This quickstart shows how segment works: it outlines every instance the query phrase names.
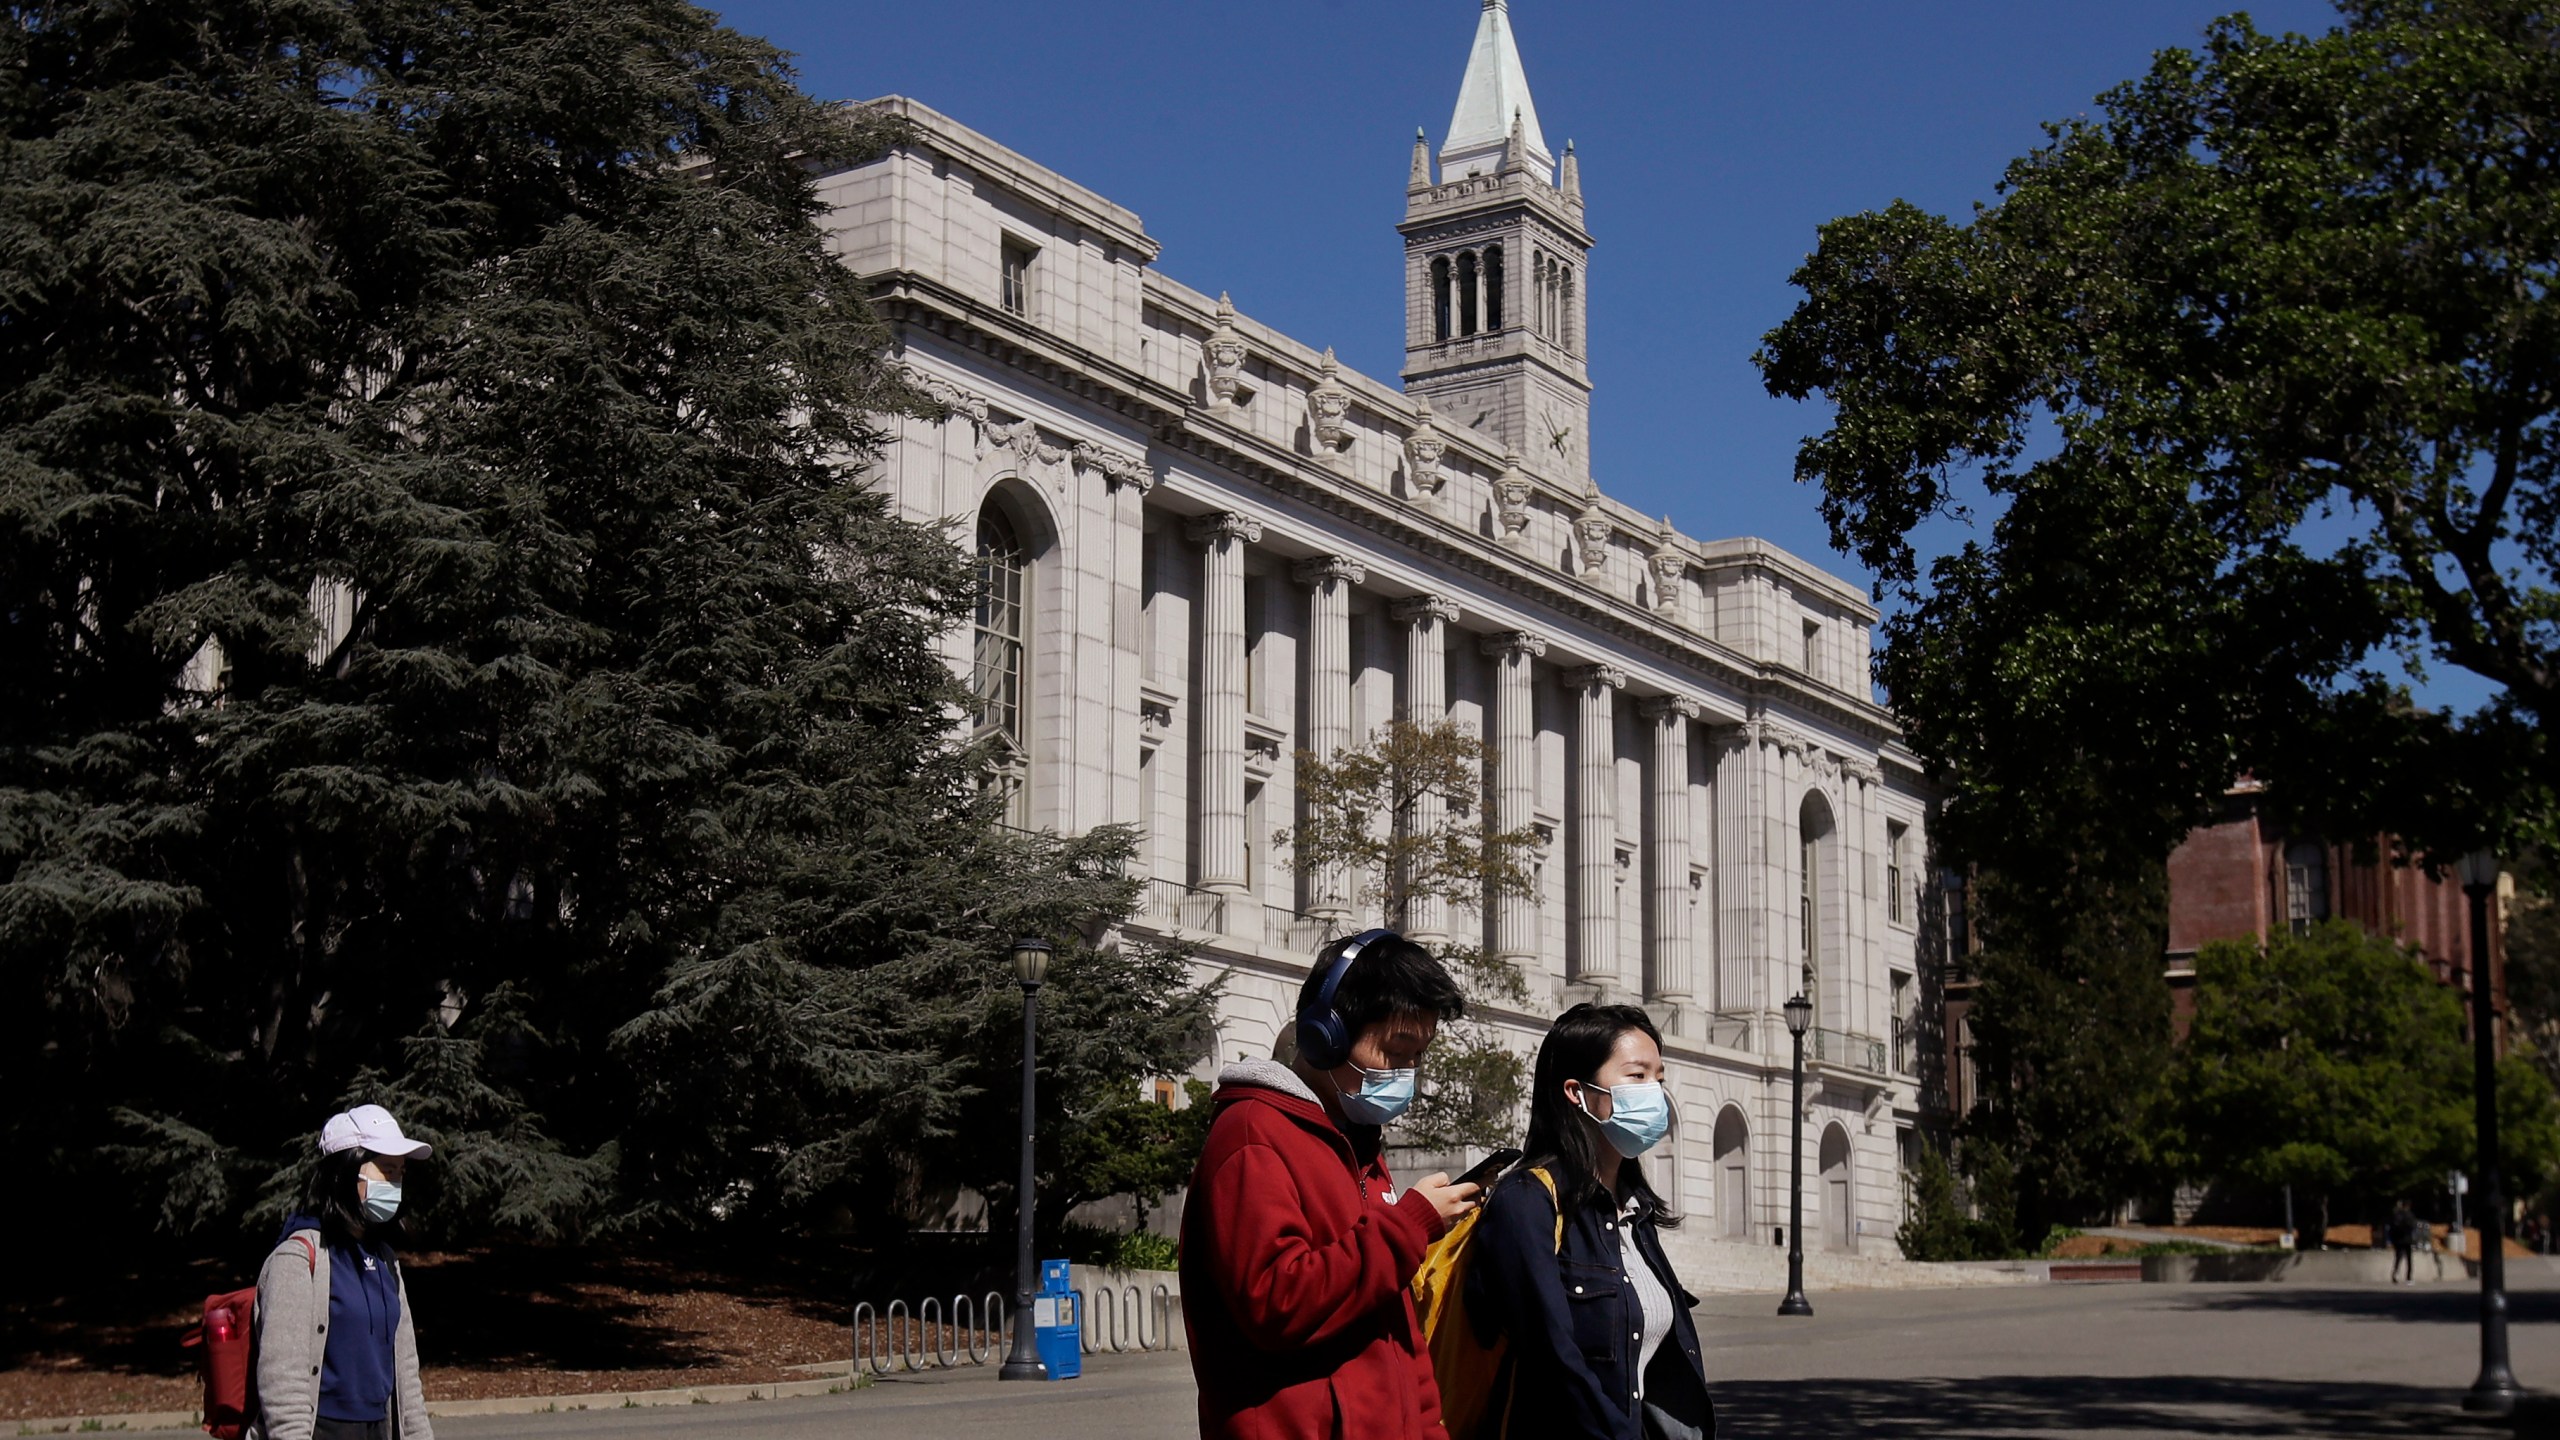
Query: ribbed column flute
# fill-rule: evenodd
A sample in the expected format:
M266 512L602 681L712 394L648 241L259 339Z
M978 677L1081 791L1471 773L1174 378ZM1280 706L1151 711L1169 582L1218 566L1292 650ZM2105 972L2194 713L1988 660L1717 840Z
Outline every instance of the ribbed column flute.
M1199 714L1199 888L1225 892L1242 891L1247 885L1244 795L1244 722L1246 705L1244 587L1244 547L1261 539L1260 522L1231 512L1196 517L1187 527L1188 538L1205 548L1200 609L1200 662L1194 694Z
M1495 747L1494 824L1499 833L1518 834L1534 824L1535 761L1533 667L1547 647L1544 638L1523 631L1487 635L1481 642L1482 653L1496 662L1494 743ZM1538 950L1536 896L1527 894L1501 896L1496 906L1493 945L1498 958L1527 966Z
M1767 960L1761 890L1768 857L1764 843L1764 788L1759 770L1760 728L1754 723L1718 731L1714 861L1716 869L1717 961L1713 1006L1719 1012L1742 1012L1770 1007L1785 997L1765 997L1757 979Z
M1566 681L1578 696L1577 753L1578 802L1574 829L1579 893L1574 921L1578 945L1576 981L1611 993L1621 988L1617 953L1616 868L1616 759L1614 745L1614 699L1627 680L1623 670L1609 665L1590 665L1567 672Z
M1406 629L1405 718L1410 725L1424 728L1437 727L1446 716L1446 626L1458 619L1459 608L1454 600L1426 595L1399 600L1391 608L1392 617ZM1441 896L1409 896L1405 923L1406 933L1418 940L1437 943L1448 939L1448 904ZM1435 835L1447 823L1444 797L1428 791L1416 797L1409 819L1409 835Z
M1640 711L1652 727L1652 753L1649 773L1651 802L1646 844L1649 873L1648 896L1649 998L1682 1007L1692 1006L1696 991L1690 915L1691 834L1689 780L1689 723L1701 713L1701 705L1690 696L1668 695L1645 700Z
M1307 736L1306 750L1328 761L1351 743L1350 599L1352 589L1366 578L1360 563L1337 555L1301 560L1294 568L1294 577L1309 589ZM1325 917L1347 916L1351 908L1347 876L1340 865L1317 864L1310 872L1309 913Z

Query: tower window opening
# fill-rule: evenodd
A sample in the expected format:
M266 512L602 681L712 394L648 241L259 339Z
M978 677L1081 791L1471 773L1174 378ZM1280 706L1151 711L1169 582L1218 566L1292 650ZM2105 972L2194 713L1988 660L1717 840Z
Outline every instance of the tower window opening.
M1435 343L1444 343L1451 338L1452 328L1451 261L1445 256L1430 261L1430 287L1433 311L1433 339Z
M1483 329L1488 332L1499 331L1503 325L1504 297L1504 259L1502 246L1498 244L1489 247L1484 253L1484 302Z
M1458 254L1456 266L1457 287L1458 334L1462 337L1478 334L1480 272L1477 254L1471 250Z
M1558 343L1577 356L1582 353L1582 339L1576 323L1576 282L1573 270L1559 265L1558 304Z

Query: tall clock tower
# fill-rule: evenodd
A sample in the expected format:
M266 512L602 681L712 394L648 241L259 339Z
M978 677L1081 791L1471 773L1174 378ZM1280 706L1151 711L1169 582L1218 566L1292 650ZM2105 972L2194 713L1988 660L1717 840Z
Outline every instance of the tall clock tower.
M1589 478L1588 420L1590 384L1586 367L1583 278L1592 237L1585 231L1577 162L1569 140L1560 159L1547 148L1503 0L1482 0L1478 28L1450 126L1434 165L1426 137L1417 131L1403 223L1407 269L1407 352L1403 375L1407 393L1427 399L1440 419L1473 428L1519 454L1526 468L1576 486Z

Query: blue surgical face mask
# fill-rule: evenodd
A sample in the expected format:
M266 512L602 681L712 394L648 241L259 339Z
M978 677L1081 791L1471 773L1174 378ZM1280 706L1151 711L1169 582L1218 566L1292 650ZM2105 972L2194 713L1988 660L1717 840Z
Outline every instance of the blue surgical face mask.
M1671 1110L1662 1084L1650 1082L1603 1087L1612 1098L1612 1112L1606 1120L1593 1120L1624 1159L1641 1155L1663 1139L1671 1125ZM1589 1117L1587 1103L1581 1107Z
M370 1221L386 1224L397 1215L402 1199L402 1189L399 1184L385 1180L367 1179L363 1210Z
M1415 1097L1417 1078L1416 1069L1373 1070L1352 1066L1363 1077L1357 1091L1339 1091L1344 1116L1355 1124L1385 1125L1407 1109Z

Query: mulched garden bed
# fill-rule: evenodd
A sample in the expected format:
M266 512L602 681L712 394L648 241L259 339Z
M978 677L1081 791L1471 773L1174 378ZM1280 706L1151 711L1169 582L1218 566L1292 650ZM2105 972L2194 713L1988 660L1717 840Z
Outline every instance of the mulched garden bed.
M551 1395L809 1378L793 1366L845 1360L852 1348L848 1326L860 1256L823 1247L746 1262L726 1257L629 1255L607 1250L489 1249L405 1257L421 1346L425 1388L431 1400ZM192 1355L177 1338L200 1317L203 1294L244 1285L251 1277L210 1261L121 1274L108 1266L36 1286L36 1295L0 1301L0 1420L192 1409L201 1398Z

